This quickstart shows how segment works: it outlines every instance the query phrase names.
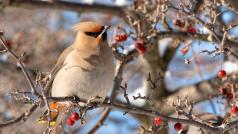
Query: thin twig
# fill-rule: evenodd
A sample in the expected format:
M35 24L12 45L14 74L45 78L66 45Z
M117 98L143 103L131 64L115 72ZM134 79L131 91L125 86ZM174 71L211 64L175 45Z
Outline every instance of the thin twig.
M21 61L21 57L18 57L12 50L7 47L3 38L1 37L3 36L0 36L0 40L2 44L6 50L8 52L13 56L15 60L17 60L23 73L29 84L32 92L35 94L33 95L37 95L36 96L41 98L41 97L36 90L34 85L31 79L30 78L29 74L28 74L26 69L22 62Z
M100 118L96 123L87 133L88 134L94 134L103 124L104 126L104 123L109 114L110 114L111 110L110 108L106 108L106 110L104 110Z
M123 89L123 93L124 97L125 98L128 105L130 105L131 104L128 96L127 89L127 84L126 82L124 88L122 85L121 88Z
M31 107L27 112L23 113L18 117L16 119L9 121L5 123L0 123L0 128L6 127L17 123L21 121L25 121L31 116L29 115L33 115L31 114L36 110L38 106L36 105L35 105L31 106Z

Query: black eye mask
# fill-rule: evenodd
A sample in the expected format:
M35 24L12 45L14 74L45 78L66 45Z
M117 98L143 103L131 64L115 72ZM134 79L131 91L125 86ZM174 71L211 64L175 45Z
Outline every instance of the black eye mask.
M102 32L85 32L86 35L91 36L97 38L100 34Z
M86 35L91 36L95 38L97 38L101 33L101 31L102 33L104 29L104 25L101 30L98 32L85 32ZM106 32L105 31L105 33L106 33Z

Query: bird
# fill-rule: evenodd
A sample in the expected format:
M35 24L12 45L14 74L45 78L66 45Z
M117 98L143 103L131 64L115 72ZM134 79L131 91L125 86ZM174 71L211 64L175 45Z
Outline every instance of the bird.
M73 28L77 33L76 38L72 45L71 45L64 50L59 57L55 66L51 71L50 76L51 82L47 83L46 86L47 87L45 93L46 94L52 97L60 97L75 96L81 99L86 100L94 99L98 102L103 102L110 91L113 81L115 70L114 59L112 50L107 42L107 31L110 27L100 23L91 21L86 21L75 25ZM56 103L51 103L54 105ZM56 113L54 116L56 117Z

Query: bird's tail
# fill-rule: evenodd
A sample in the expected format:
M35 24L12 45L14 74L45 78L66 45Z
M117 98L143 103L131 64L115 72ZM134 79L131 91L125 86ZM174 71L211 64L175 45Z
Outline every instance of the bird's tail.
M50 122L50 126L54 126L56 125L56 121L59 115L59 113L63 111L66 107L66 105L61 103L53 102L51 102L50 105L50 112L51 110L50 115L51 118ZM39 124L43 124L48 123L48 111L45 111L42 116L38 119L38 122Z

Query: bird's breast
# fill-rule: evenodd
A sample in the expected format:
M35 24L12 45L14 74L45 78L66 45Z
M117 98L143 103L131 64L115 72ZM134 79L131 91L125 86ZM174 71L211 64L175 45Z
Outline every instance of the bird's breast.
M114 74L114 70L115 68L113 62L113 58L112 54L104 55L93 55L84 56L86 55L81 55L75 51L70 54L66 57L64 65L59 71L56 75L53 83L52 90L52 96L56 97L69 96L75 95L79 97L79 98L88 99L91 97L93 97L97 96L102 97L102 101L105 98L110 89L111 88Z

